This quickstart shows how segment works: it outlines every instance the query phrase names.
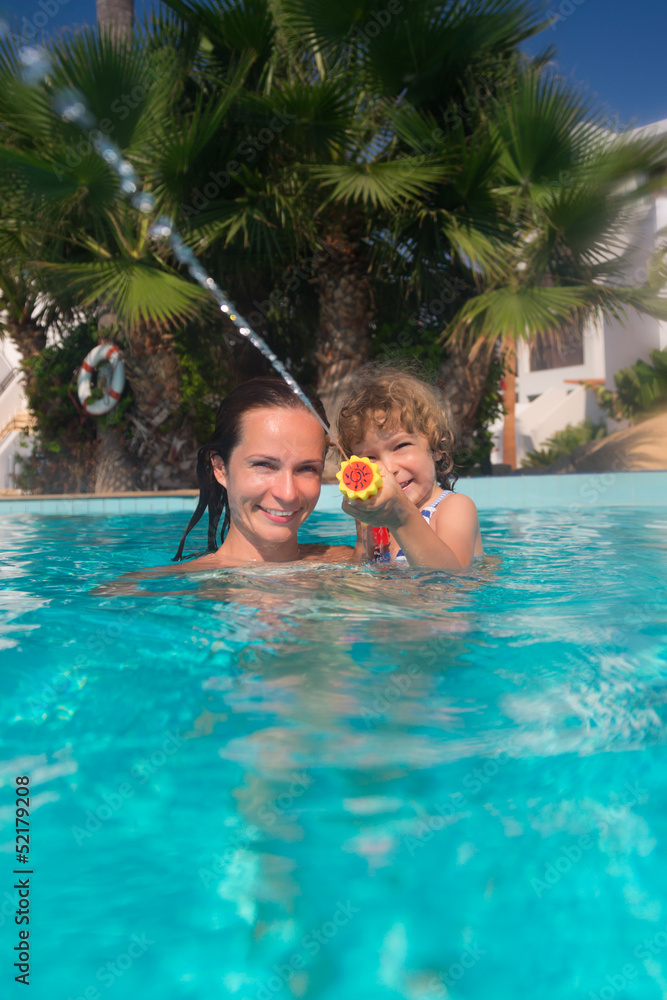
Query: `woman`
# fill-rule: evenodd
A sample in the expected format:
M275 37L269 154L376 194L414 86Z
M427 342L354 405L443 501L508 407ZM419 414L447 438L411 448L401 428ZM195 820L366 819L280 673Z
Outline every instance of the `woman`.
M325 456L328 444L323 427L283 381L264 376L243 383L224 399L218 410L215 430L209 442L199 450L197 468L200 490L198 506L183 535L175 559L181 559L186 536L209 508L209 554L184 564L180 568L188 572L259 562L280 562L306 560L325 562L360 561L362 547L298 544L297 531L313 511L319 497ZM326 423L326 415L320 400L308 392L308 398ZM222 544L217 548L217 528L222 517Z

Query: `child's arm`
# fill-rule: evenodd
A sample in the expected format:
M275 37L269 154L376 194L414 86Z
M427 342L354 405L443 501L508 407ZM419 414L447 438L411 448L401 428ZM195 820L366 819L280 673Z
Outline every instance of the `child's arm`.
M481 542L477 512L474 502L469 498L459 493L444 497L428 523L415 507L406 522L391 531L410 565L453 571L468 569L478 548L481 555Z
M365 524L373 526L384 525L390 530L410 565L456 572L468 568L475 554L482 554L477 513L474 503L464 495L451 495L442 500L428 524L414 505L405 496L394 478L382 469L383 487L378 494L364 501L343 499L343 510Z

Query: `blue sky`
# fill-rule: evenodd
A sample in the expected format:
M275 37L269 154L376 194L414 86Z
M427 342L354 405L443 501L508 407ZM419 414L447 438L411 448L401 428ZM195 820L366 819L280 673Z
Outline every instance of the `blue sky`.
M667 41L667 2L660 0L560 0L548 5L547 10L561 16L559 21L524 47L532 55L552 44L559 50L555 59L556 69L564 76L584 85L588 94L614 118L617 114L622 125L635 124L640 125L667 118L667 72L665 68L665 45Z
M617 116L621 125L641 125L667 117L667 71L665 67L665 46L667 42L667 0L555 0L545 8L561 18L552 27L525 46L532 55L552 43L559 49L554 65L559 73L584 86L589 96L613 118ZM59 27L95 24L95 0L0 0L0 14L14 26L22 27L25 19L39 24L48 18L44 31ZM136 0L135 7L139 11L145 0Z

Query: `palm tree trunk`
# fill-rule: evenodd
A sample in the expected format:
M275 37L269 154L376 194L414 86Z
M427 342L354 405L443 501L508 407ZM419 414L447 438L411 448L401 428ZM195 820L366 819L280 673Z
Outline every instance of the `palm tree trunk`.
M137 486L137 468L127 450L126 443L122 434L117 427L106 427L98 423L97 428L97 458L95 484L95 493L126 492L135 490Z
M156 326L146 326L129 334L123 351L127 380L134 398L126 416L132 428L106 427L103 420L98 424L98 447L95 492L107 492L188 488L195 486L195 465L196 443L190 423L180 416L181 390L180 364L170 336Z
M46 332L42 327L29 320L25 321L17 321L9 319L7 323L8 331L12 341L24 360L33 357L39 356L46 346Z
M464 453L471 450L476 416L482 397L491 362L491 353L482 345L475 345L471 348L447 344L447 355L438 372L438 382L444 391L448 404L458 453Z
M188 419L179 414L182 400L180 363L170 336L156 326L146 326L130 335L124 354L127 378L133 393L133 405L128 414L134 430L131 448L137 470L138 487L147 490L158 490L196 487L195 460L197 445L193 429Z
M46 332L42 327L32 321L28 315L17 320L11 317L7 319L6 324L10 339L19 352L24 363L30 359L39 357L46 346ZM22 364L24 382L26 389L30 389L34 381L34 376L31 366Z
M516 355L514 351L507 355L507 365L504 378L504 398L505 416L503 426L503 464L508 465L515 470L517 466L516 437L515 404L516 400Z
M134 15L134 0L96 0L97 21L100 32L112 35L119 40L129 39L132 31Z
M347 377L370 358L371 285L369 275L358 244L342 239L327 240L327 254L318 267L315 279L319 292L319 325L315 358L318 368L318 391L330 421L335 422L345 390Z

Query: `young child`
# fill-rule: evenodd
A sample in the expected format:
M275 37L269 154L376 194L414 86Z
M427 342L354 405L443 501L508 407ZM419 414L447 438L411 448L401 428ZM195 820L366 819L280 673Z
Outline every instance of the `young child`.
M453 492L453 438L439 391L417 377L393 365L382 363L363 366L354 376L338 418L338 438L347 454L365 457L378 464L383 480L383 487L376 495L364 501L343 499L343 510L363 524L376 528L385 527L390 532L389 543L380 559L409 563L413 566L458 571L468 568L474 557L484 555L476 507L468 497Z

